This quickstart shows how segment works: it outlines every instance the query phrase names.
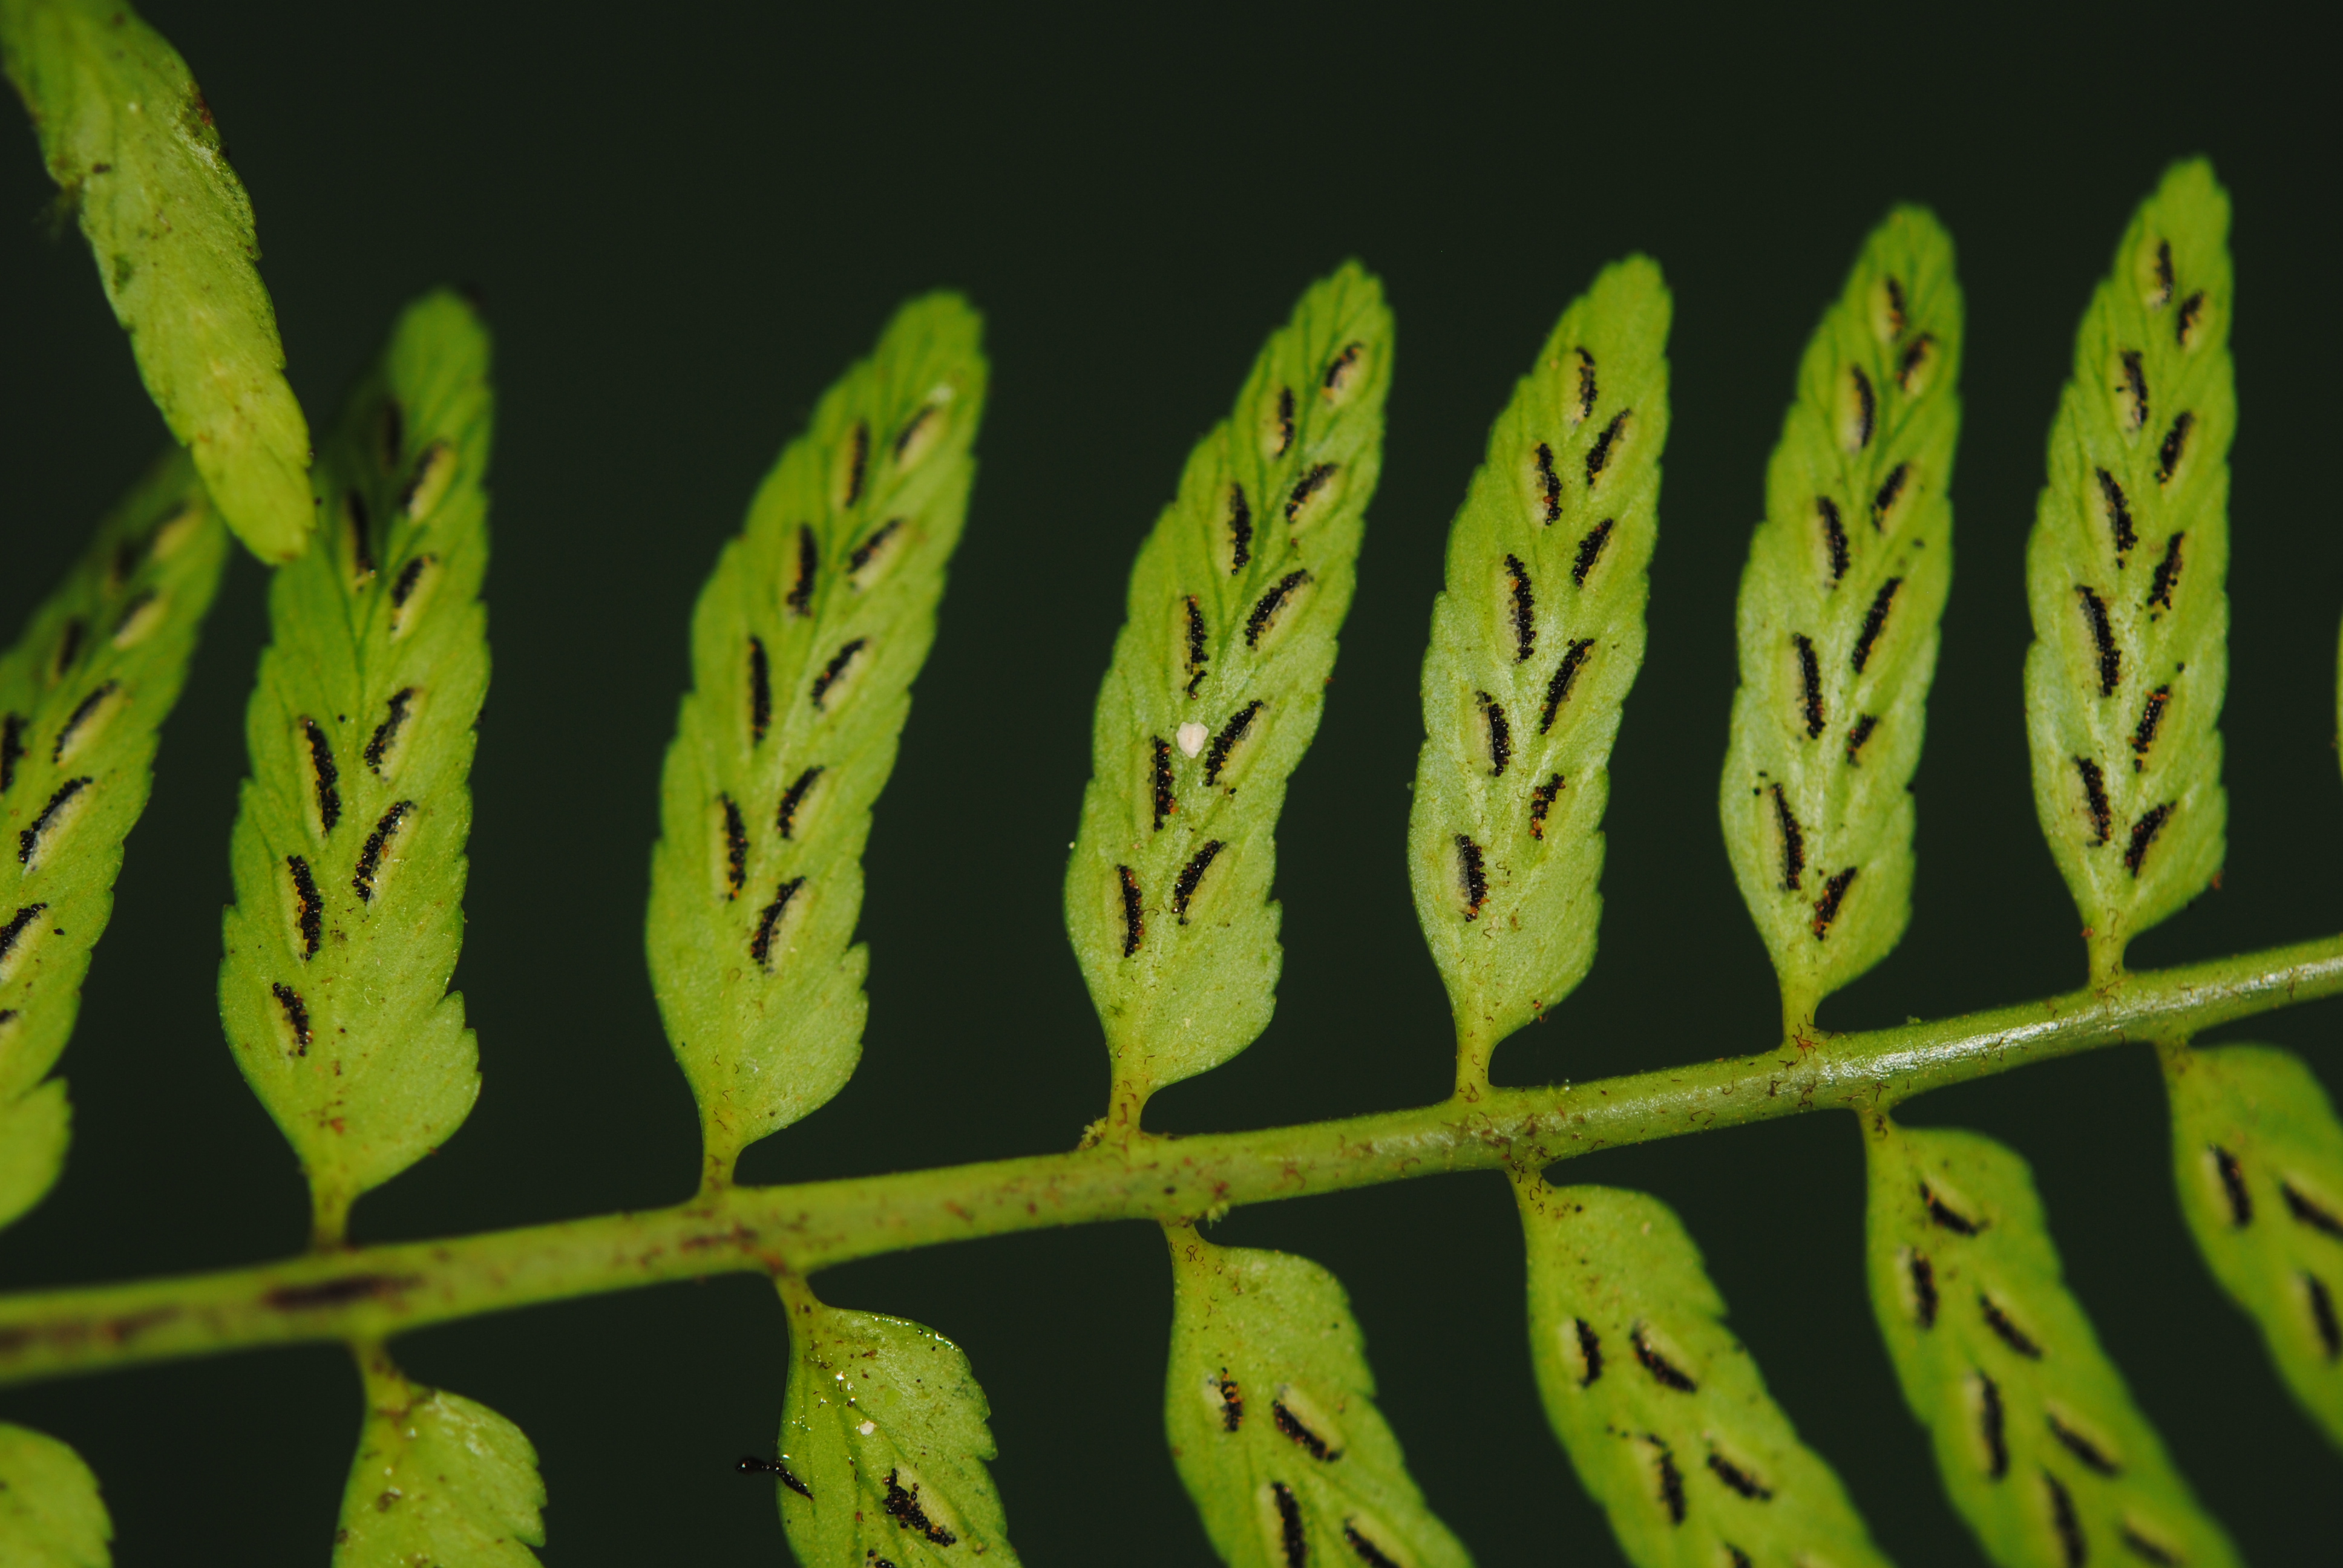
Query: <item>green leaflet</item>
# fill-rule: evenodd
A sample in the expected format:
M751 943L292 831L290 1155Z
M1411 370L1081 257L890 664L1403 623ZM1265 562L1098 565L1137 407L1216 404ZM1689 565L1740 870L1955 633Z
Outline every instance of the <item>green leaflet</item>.
M112 1528L94 1475L69 1446L37 1432L0 1422L0 1560L14 1568L107 1568Z
M2070 1568L2086 1561L2131 1561L2205 1568L2238 1561L2221 1527L2199 1508L2066 1287L2026 1162L2012 1151L1973 1132L1900 1128L1882 1115L1871 1122L1867 1270L1875 1312L1909 1406L1932 1432L1938 1467L1949 1495L1993 1561L2008 1568Z
M1315 733L1353 582L1366 508L1379 473L1383 406L1392 371L1392 321L1378 282L1353 263L1312 286L1256 360L1229 420L1214 427L1191 455L1176 496L1142 544L1093 728L1093 767L1065 887L1066 922L1112 1056L1114 1119L1132 1128L1151 1092L1232 1058L1267 1026L1281 964L1278 909L1268 900L1274 866L1273 829L1288 778Z
M2270 1047L2237 1045L2209 1050L2180 1049L2165 1053L2166 1083L2171 1102L2176 1173L2183 1211L2211 1270L2225 1290L2259 1325L2271 1355L2301 1405L2343 1446L2343 1130L2318 1080L2297 1056Z
M228 524L262 559L287 561L304 550L312 525L308 427L282 372L284 361L271 303L254 266L258 255L251 204L226 158L208 107L178 54L120 0L0 0L0 55L34 121L49 170L89 240L107 298L130 340L145 384L173 433L187 448Z
M1410 827L1410 867L1417 914L1447 989L1461 1040L1460 1085L1484 1085L1493 1046L1567 995L1592 965L1599 919L1608 755L1644 648L1644 611L1668 411L1665 344L1673 306L1655 264L1640 256L1611 266L1564 314L1497 423L1450 533L1445 591L1436 600L1422 682L1426 739L1419 757Z
M1007 1539L1004 1513L985 1464L996 1452L986 1424L988 1403L960 1348L932 1332L905 1320L827 1307L799 1283L782 1282L793 1351L775 1483L782 1522L798 1561L807 1568L948 1568L973 1561L1015 1568L1019 1559Z
M1358 1568L1433 1568L1470 1563L1465 1549L1429 1509L1405 1467L1399 1445L1376 1407L1361 1332L1339 1281L1309 1260L1273 1251L1221 1248L1204 1241L1189 1226L1166 1226L1173 1263L1175 1310L1166 1390L1166 1431L1176 1465L1216 1550L1231 1568L1294 1568L1341 1563Z
M319 1243L339 1241L351 1201L432 1151L458 1127L478 1094L477 1051L459 995L447 990L461 942L470 805L467 779L488 673L485 610L477 598L488 551L483 487L492 434L488 335L466 305L444 292L425 297L402 314L378 369L352 395L314 473L327 524L320 546L277 573L269 592L273 641L263 656L246 724L251 764L230 849L237 903L226 913L219 996L224 1026L246 1078L293 1146L311 1185Z
M2176 911L2207 888L2225 858L2226 805L2217 721L2226 685L2227 449L2237 423L2233 368L2227 344L2234 290L2226 242L2229 207L2207 163L2177 164L2134 217L2077 332L2074 378L2066 386L2050 437L2049 476L2028 545L2028 594L2035 636L2026 664L2026 709L2036 814L2087 926L2095 979L2119 971L2127 940Z
M1533 1173L1514 1180L1528 1245L1531 1339L1535 1372L1549 1419L1588 1493L1605 1507L1624 1553L1641 1568L1744 1568L1754 1563L1827 1563L1838 1568L1885 1563L1831 1468L1799 1441L1785 1412L1769 1397L1755 1362L1724 1325L1725 1302L1704 1272L1697 1248L1666 1205L1645 1194L1593 1186L1551 1188Z
M226 537L203 487L183 453L161 461L101 523L85 557L31 618L17 644L0 658L0 841L14 856L0 862L0 1225L11 1221L41 1199L62 1168L70 1116L62 1082L42 1083L70 1036L91 951L107 924L125 839L146 803L159 728L176 702L226 555Z
M542 1545L544 1491L534 1449L518 1426L470 1399L410 1383L377 1348L360 1353L368 1406L343 1501L333 1560L336 1568L536 1568L539 1559L528 1548Z
M1781 979L1785 1033L1810 1029L1817 1003L1892 951L1908 922L1915 810L1907 787L1917 763L1952 561L1949 485L1958 429L1963 312L1950 238L1926 211L1899 207L1870 235L1841 295L1810 340L1767 479L1767 517L1754 535L1737 607L1740 675L1719 810L1736 879Z
M868 948L850 946L862 900L861 854L874 801L891 770L913 681L931 644L945 566L962 529L986 387L979 317L960 297L937 293L902 307L874 349L824 395L809 430L789 444L759 489L741 535L727 545L696 606L692 631L694 689L683 700L662 779L662 837L654 853L646 946L666 1030L699 1104L709 1177L726 1180L741 1148L812 1112L842 1088L860 1059Z

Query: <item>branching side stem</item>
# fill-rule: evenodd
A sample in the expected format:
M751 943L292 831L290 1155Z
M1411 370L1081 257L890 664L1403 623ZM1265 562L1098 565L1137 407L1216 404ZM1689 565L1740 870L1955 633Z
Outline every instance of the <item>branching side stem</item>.
M679 1206L442 1240L368 1247L211 1273L0 1297L0 1383L14 1383L267 1344L382 1338L427 1325L551 1301L732 1271L803 1275L860 1257L1032 1229L1115 1220L1175 1221L1262 1202L1452 1171L1540 1167L1592 1151L1834 1107L1870 1111L1934 1089L2119 1042L2176 1040L2241 1018L2343 992L2343 935L2183 968L2127 975L2108 986L1942 1021L1818 1038L1762 1053L1563 1087L1483 1090L1479 1099L1299 1126L1179 1138L1143 1135L1081 1151L858 1179L769 1188L728 1187Z

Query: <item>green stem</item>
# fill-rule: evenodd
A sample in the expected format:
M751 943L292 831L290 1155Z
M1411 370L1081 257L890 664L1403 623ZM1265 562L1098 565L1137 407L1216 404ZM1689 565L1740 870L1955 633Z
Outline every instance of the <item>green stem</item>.
M1542 1167L1590 1151L1833 1107L1881 1110L1923 1091L2118 1042L2182 1038L2233 1020L2343 991L2343 936L2175 970L2127 975L2113 986L1932 1023L1822 1038L1816 1044L1559 1088L1486 1090L1479 1100L1284 1128L1179 1138L1140 1136L1062 1153L782 1188L721 1187L676 1207L442 1240L363 1248L207 1274L0 1297L0 1384L272 1343L383 1337L430 1324L546 1302L733 1271L800 1275L873 1254L1027 1230L1112 1220L1214 1217L1230 1207L1453 1171Z

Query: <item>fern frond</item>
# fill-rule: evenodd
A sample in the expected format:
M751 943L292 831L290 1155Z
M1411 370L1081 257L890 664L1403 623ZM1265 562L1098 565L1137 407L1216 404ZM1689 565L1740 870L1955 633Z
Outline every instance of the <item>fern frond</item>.
M2343 1129L2319 1081L2298 1057L2272 1047L2228 1045L2211 1050L2179 1049L2165 1056L2165 1077L2171 1105L2175 1165L2182 1211L2207 1261L2221 1286L2258 1326L2274 1362L2297 1399L2338 1446L2343 1446Z
M350 397L315 471L327 526L316 548L276 574L269 596L273 643L264 654L246 723L251 766L230 848L237 903L226 913L219 993L223 1022L243 1073L297 1153L311 1188L319 1242L339 1241L351 1201L433 1150L459 1126L478 1094L477 1050L459 995L447 990L462 938L470 803L468 779L488 672L485 609L477 598L487 562L485 476L492 435L488 335L467 306L444 292L425 297L401 315L380 365Z
M727 1180L740 1149L819 1109L845 1084L860 1057L868 948L850 947L863 897L860 857L910 709L910 688L931 645L946 564L960 534L974 468L970 449L983 410L986 380L979 316L959 297L938 293L902 307L873 350L825 394L806 433L790 443L758 490L742 533L727 546L694 610L694 689L683 700L662 779L662 836L654 853L647 935L649 960L669 1038L699 1102L710 1179Z
M783 1283L793 1355L775 1475L779 1508L791 1547L805 1568L868 1568L880 1561L903 1568L950 1568L972 1560L1015 1568L1019 1560L1007 1538L1004 1513L986 1464L996 1453L986 1422L990 1408L961 1350L935 1332L905 1320L826 1307L799 1284Z
M1422 684L1425 727L1410 819L1410 866L1417 914L1447 989L1459 1035L1461 1085L1484 1085L1493 1045L1565 997L1592 965L1599 920L1608 754L1644 651L1647 569L1655 541L1660 467L1669 420L1665 347L1673 306L1655 264L1640 256L1610 266L1566 309L1498 421L1449 537L1445 590L1436 601Z
M1810 1028L1816 1004L1892 951L1909 920L1915 809L1907 787L1917 763L1952 563L1949 487L1960 415L1957 389L1965 324L1950 237L1926 211L1902 207L1870 235L1841 295L1810 340L1767 480L1767 516L1754 535L1736 610L1740 673L1719 804L1735 878L1781 979L1785 1033Z
M1424 1502L1373 1399L1373 1380L1345 1292L1332 1274L1309 1260L1273 1251L1220 1248L1184 1226L1166 1226L1173 1261L1175 1312L1166 1390L1166 1430L1178 1470L1216 1550L1230 1568L1299 1568L1324 1562L1427 1568L1469 1564L1469 1554Z
M85 556L0 660L0 1226L13 1221L45 1194L63 1164L70 1115L63 1082L42 1083L70 1037L91 952L108 922L125 840L147 801L159 729L176 700L226 555L226 536L203 486L183 453L160 462L101 523Z
M1384 402L1392 372L1392 321L1378 282L1353 263L1312 286L1256 360L1232 414L1192 451L1177 492L1141 547L1092 730L1093 769L1064 890L1067 926L1111 1053L1116 1118L1131 1127L1151 1093L1230 1060L1267 1026L1281 964L1278 908L1268 900L1274 866L1273 831L1288 778L1314 735L1353 585L1365 509L1379 474Z
M1939 1472L1952 1501L1993 1561L2008 1568L2065 1568L2088 1561L2136 1560L2209 1568L2239 1561L2219 1525L2198 1506L2066 1286L2026 1161L1998 1142L1964 1131L1905 1129L1879 1115L1869 1125L1868 1271L1874 1307L1908 1404L1932 1433Z
M2176 166L2134 217L2078 330L2074 373L2051 430L2048 476L2027 549L2028 595L2035 637L2025 671L2035 801L2045 835L2087 925L2095 980L2119 971L2127 940L2177 910L2209 885L2225 858L2226 808L2217 720L2226 686L2228 450L2236 422L2234 375L2227 342L2233 300L2227 197L2202 160Z
M177 52L120 0L6 0L0 4L0 55L36 126L47 167L89 241L107 298L130 340L143 381L173 433L186 447L227 523L261 558L280 563L301 554L312 528L308 427L287 381L272 303L254 267L258 255L251 203L226 157L209 109Z
M1670 1209L1649 1195L1593 1186L1551 1188L1533 1173L1514 1180L1529 1251L1530 1324L1534 1363L1549 1421L1589 1493L1605 1508L1623 1551L1640 1568L1696 1568L1768 1562L1885 1565L1832 1468L1804 1444L1766 1391L1755 1362L1724 1325L1725 1302L1704 1271L1697 1248Z
M360 1355L368 1407L342 1505L332 1563L336 1568L411 1568L417 1564L445 1564L448 1568L538 1568L538 1559L529 1548L542 1545L544 1491L533 1447L518 1426L490 1409L455 1394L414 1384L377 1348Z
M109 1568L112 1528L94 1475L72 1448L45 1434L8 1423L0 1423L0 1560L15 1568Z

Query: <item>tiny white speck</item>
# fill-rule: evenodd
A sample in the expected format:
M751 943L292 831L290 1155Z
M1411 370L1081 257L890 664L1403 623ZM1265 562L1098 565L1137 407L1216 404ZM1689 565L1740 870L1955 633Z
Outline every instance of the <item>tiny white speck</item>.
M1205 745L1209 733L1206 726L1199 722L1191 721L1181 726L1176 732L1176 739L1183 754L1191 758L1198 756Z
M875 1422L866 1420L859 1424L856 1430L860 1434L866 1436L871 1435L875 1431Z

